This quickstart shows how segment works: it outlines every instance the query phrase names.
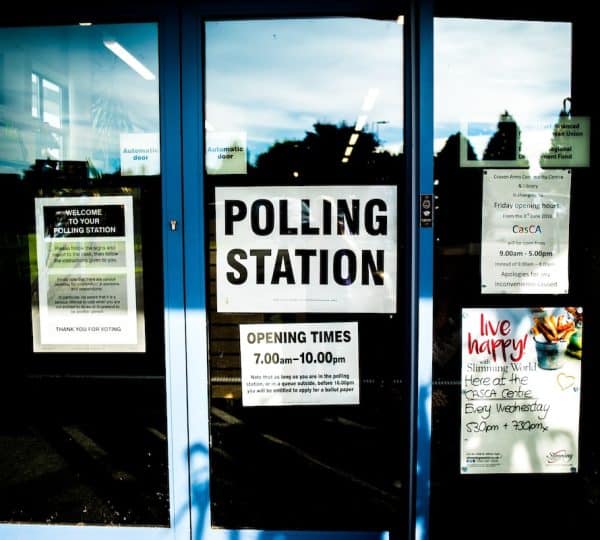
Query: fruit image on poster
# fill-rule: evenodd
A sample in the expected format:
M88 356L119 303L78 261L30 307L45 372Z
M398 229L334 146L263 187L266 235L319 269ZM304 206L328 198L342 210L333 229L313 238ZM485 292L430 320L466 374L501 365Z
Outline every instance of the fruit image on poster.
M572 473L578 471L578 452L583 324L583 310L579 307L534 307L530 308L467 308L462 310L461 474L530 473Z

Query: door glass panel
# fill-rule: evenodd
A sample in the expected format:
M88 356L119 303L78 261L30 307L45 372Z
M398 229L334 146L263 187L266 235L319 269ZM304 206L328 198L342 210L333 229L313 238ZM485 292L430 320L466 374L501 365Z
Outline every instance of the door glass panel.
M594 321L597 244L588 232L593 222L590 158L590 130L589 69L577 55L573 43L588 43L592 36L569 21L514 20L439 18L435 20L435 220L431 528L432 539L464 533L465 527L519 537L571 537L597 525L597 491L598 457L585 415L595 415L596 405L586 388L593 386L598 370L594 365ZM581 348L585 320L586 351Z
M169 526L169 507L162 275L160 150L159 146L158 25L142 24L0 28L0 181L2 188L0 220L0 289L6 313L1 331L5 369L2 378L0 444L0 522Z
M404 210L403 27L397 19L354 18L216 21L206 22L206 208L209 251L209 325L211 512L213 526L231 528L384 530L407 523L408 463L410 443L408 418L409 396L405 281L406 257Z

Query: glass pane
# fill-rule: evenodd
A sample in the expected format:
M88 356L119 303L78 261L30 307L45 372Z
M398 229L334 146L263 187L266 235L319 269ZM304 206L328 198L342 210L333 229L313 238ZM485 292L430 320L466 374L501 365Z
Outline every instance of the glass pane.
M211 513L213 526L231 528L385 530L407 522L409 429L408 412L409 394L404 283L406 259L403 228L397 222L405 203L403 128L403 26L395 20L356 18L218 21L206 23L206 168L207 228L210 232L210 295Z
M460 167L489 168L539 168L541 155L548 151L554 125L565 105L563 101L571 96L570 24L532 21L501 21L474 19L448 19L436 19L435 103L436 153L442 150L451 134L461 133L468 144L459 148ZM556 50L551 55L548 47Z
M597 379L593 360L594 340L591 330L595 295L588 267L597 256L597 242L586 232L592 224L590 149L590 103L583 88L589 84L589 67L576 59L573 43L591 40L591 34L577 36L575 23L554 21L439 18L435 20L435 221L431 529L433 539L462 534L467 526L505 536L558 538L576 536L596 524L598 458L583 421L586 404L584 390ZM587 408L598 409L588 393ZM587 351L581 350L584 325Z
M1 329L5 363L1 399L0 456L0 522L169 526L169 512L161 235L161 185L159 162L158 33L156 24L0 28L0 185L2 189L0 220L0 293L10 312ZM152 72L152 79L135 71L130 59L108 48L107 43L118 43Z
M140 25L132 35L127 25L95 25L87 27L23 28L3 28L0 43L3 59L3 80L0 123L13 134L14 143L0 154L0 170L20 175L37 160L47 158L47 137L58 136L64 138L64 145L53 159L86 163L86 175L90 178L103 174L118 173L125 175L155 175L160 173L158 130L158 115L154 108L158 103L158 85L157 30L155 25ZM23 82L25 77L32 77L32 92L24 93Z

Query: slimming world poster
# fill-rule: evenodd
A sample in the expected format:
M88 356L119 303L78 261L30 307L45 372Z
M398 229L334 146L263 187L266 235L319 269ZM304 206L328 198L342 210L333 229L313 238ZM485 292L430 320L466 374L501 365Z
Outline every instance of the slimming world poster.
M525 473L570 473L578 471L578 449L580 402L583 323L583 310L579 307L534 307L530 308L470 308L462 310L461 441L461 474Z

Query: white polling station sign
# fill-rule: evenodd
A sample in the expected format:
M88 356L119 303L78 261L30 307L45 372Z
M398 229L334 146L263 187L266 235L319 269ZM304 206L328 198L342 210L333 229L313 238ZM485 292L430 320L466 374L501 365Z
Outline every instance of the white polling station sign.
M215 187L216 221L217 304L219 312L337 312L394 313L396 309L397 237L397 203L396 186L254 186L250 187Z

